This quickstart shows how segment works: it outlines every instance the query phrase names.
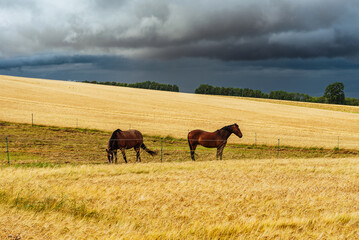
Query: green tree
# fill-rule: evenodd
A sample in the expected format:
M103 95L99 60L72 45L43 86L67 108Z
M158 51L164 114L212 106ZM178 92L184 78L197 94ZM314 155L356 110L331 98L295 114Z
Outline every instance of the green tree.
M328 103L337 104L345 104L345 103L344 84L340 82L335 82L335 83L328 85L325 90L324 97L327 101Z
M359 99L355 98L345 98L345 104L347 105L351 105L358 106L359 104Z

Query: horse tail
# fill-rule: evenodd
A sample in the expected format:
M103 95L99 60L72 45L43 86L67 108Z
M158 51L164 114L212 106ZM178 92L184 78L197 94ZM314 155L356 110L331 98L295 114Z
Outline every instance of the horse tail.
M147 148L143 142L141 145L142 150L143 149L152 156L156 155L158 153L155 151L153 151Z
M190 133L189 132L187 138L190 149L191 150L192 150L192 146L190 140L190 135L189 137Z

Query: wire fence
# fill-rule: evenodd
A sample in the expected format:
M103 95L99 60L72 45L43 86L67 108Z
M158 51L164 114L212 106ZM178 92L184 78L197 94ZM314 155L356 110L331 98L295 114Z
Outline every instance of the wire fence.
M54 163L70 163L74 164L91 163L104 163L108 162L106 149L109 139L103 136L101 137L77 139L76 138L70 139L46 138L42 139L26 138L16 136L2 137L1 145L0 158L3 164L15 164L49 162ZM190 149L187 140L170 139L162 138L145 138L144 143L148 149L157 152L153 157L142 148L140 153L142 162L168 162L191 161ZM223 159L238 159L258 156L271 158L278 157L280 149L272 148L264 149L260 147L248 146L236 144L227 144L223 153ZM196 161L216 160L217 148L206 148L199 145L196 150ZM126 149L125 151L128 162L136 162L136 152L132 149ZM123 163L124 161L120 150L118 150L118 163ZM139 139L131 139L130 141Z
M265 144L275 146L279 138L282 145L286 145L308 147L338 148L353 149L359 149L359 136L347 131L348 130L343 131L340 129L336 132L327 131L326 127L319 127L323 130L319 136L307 129L303 129L304 132L281 133L271 134L252 131L253 132L244 131L244 137L240 140L234 140L238 143L244 142L247 144ZM165 128L160 125L155 125L162 120L154 118L153 121L131 122L124 120L118 122L112 119L118 119L118 117L113 117L109 118L108 122L99 122L98 120L90 119L83 120L74 116L68 117L61 116L61 122L64 122L64 126L76 128L91 129L95 128L102 129L107 129L107 127L101 128L104 126L112 126L114 125L124 130L131 129L138 129L145 133L157 134L162 136L166 136L166 134L172 134L177 137L186 137L188 132L192 129L197 128L198 124L194 126L190 123L194 122L193 117L184 120L184 123L178 123L182 126L188 126L188 128L179 130L177 129L171 129L171 131L161 132ZM200 122L200 129L215 130L213 126L214 122L218 128L232 122L227 120L221 121L215 120L217 121L203 119L197 120L196 123ZM37 124L47 124L51 121L46 116L34 113L32 113L26 116L26 121L33 126ZM137 115L145 118L148 115ZM123 114L128 115L128 113L116 113L122 115ZM116 129L112 127L108 129ZM178 133L180 130L180 136Z
M2 164L28 164L35 163L76 164L95 164L108 163L106 148L108 147L109 137L103 133L103 135L90 137L79 136L71 138L60 137L58 138L45 137L41 139L28 137L26 138L18 136L1 137L1 144L0 157ZM223 154L223 160L236 159L247 159L280 158L295 157L299 158L304 157L312 157L335 156L342 153L338 151L313 148L298 148L282 146L278 138L278 146L273 146L259 145L227 144L224 149ZM170 162L191 161L191 156L188 141L184 139L180 140L179 139L147 137L143 140L147 148L158 153L152 156L142 149L140 153L142 162ZM206 148L198 145L195 154L196 161L207 161L216 160L217 148ZM136 162L136 153L133 148L125 150L128 163ZM120 150L117 151L118 163L125 163ZM345 154L358 155L357 151L345 152Z
M70 128L50 127L31 124L32 125L0 122L0 164L6 164L39 163L43 162L80 164L84 163L103 163L108 162L106 149L112 133L95 130L75 128ZM303 157L312 157L335 156L335 154L344 152L342 145L355 144L353 149L358 149L355 142L350 139L334 136L328 139L329 143L325 143L330 149L324 149L320 147L306 147L308 148L289 147L286 144L288 139L282 138L273 138L270 145L265 145L268 141L263 141L261 136L256 133L245 133L248 143L248 138L252 138L252 144L233 144L231 138L224 149L223 154L223 159L268 158ZM143 140L145 145L151 150L155 151L158 154L152 157L141 148L141 156L142 162L159 162L190 161L191 157L190 150L187 139L177 139L168 136L164 138L145 135ZM195 152L196 161L201 161L216 160L216 149L198 146ZM132 148L125 151L128 162L135 162L136 158L136 153ZM356 155L359 150L345 150L347 155ZM120 150L117 158L119 163L124 163ZM316 146L316 144L309 143L309 146Z

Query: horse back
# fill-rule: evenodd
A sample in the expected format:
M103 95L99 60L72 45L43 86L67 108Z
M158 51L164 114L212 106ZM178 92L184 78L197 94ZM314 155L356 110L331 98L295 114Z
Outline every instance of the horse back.
M188 141L192 144L199 144L205 147L218 147L218 145L222 142L222 138L221 140L219 135L218 137L217 131L213 132L209 132L201 130L197 129L199 130L194 130L189 133L188 136Z
M142 133L137 130L133 129L132 129L125 131L121 131L120 134L120 136L126 139L140 139L142 140L143 138Z
M117 148L123 148L127 149L135 147L139 147L142 145L143 141L143 137L142 133L137 130L131 129L132 130L122 131L118 132L116 136L116 141L118 144Z
M188 137L192 139L197 139L201 137L210 138L216 138L217 134L217 131L213 132L208 132L203 130L197 129L198 130L194 130L190 132L189 131Z

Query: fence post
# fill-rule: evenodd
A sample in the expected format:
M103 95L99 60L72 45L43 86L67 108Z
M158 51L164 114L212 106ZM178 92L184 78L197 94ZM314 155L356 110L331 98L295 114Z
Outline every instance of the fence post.
M163 160L163 138L161 138L161 164Z
M277 158L279 158L280 144L280 139L278 139L278 147L277 154Z
M8 164L10 164L9 152L8 143L8 139L6 136L6 140L7 152Z

